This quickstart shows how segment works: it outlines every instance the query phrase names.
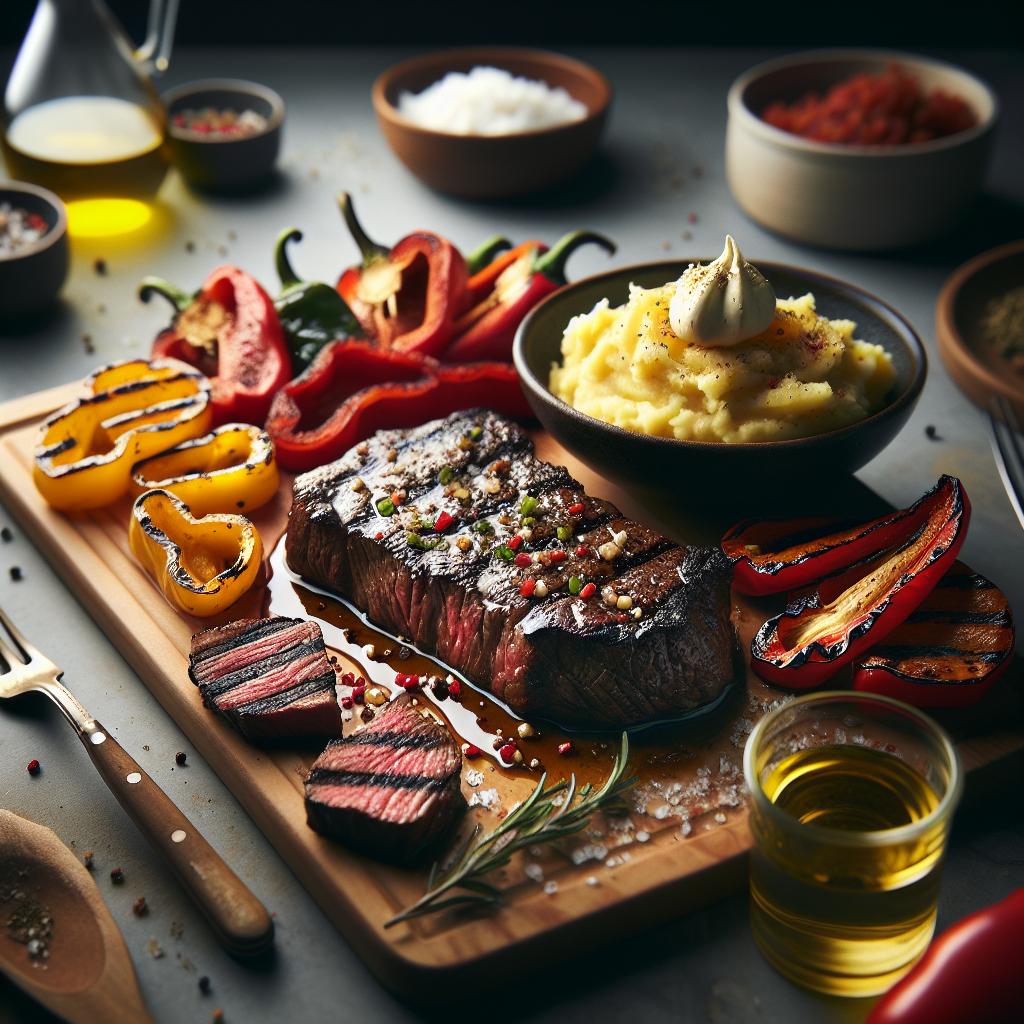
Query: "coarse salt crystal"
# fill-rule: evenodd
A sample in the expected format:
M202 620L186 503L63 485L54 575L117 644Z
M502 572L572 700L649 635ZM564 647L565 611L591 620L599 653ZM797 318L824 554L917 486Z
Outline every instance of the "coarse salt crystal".
M543 892L548 896L555 894L558 890L558 882L551 880L544 883L543 888Z
M541 882L544 878L544 872L542 867L538 864L531 862L524 865L524 872L529 879L535 882Z
M479 786L483 782L484 778L483 772L475 769L470 769L466 774L466 781L469 786L475 788Z

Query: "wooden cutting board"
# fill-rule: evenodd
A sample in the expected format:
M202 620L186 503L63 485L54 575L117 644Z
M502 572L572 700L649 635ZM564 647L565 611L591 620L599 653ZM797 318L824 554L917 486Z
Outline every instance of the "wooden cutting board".
M77 383L0 405L0 498L145 683L225 783L330 918L381 980L397 991L422 999L443 1000L447 984L483 988L501 974L592 947L606 937L667 920L739 889L744 884L749 836L743 802L712 800L681 820L665 786L649 788L648 814L630 813L627 831L608 829L590 841L608 849L605 858L580 861L581 846L537 858L530 878L518 862L508 870L508 902L498 912L451 914L384 929L383 922L423 894L426 873L397 870L359 857L306 828L301 779L316 750L262 750L251 745L203 707L186 671L190 634L205 624L179 616L167 603L130 556L127 543L127 504L79 519L51 511L31 483L31 454L40 418L80 393ZM682 540L713 542L738 511L716 500L706 481L679 481L677 496L626 493L597 477L545 435L536 436L539 456L564 464L594 494L609 498L628 514ZM994 786L1006 772L1018 771L1024 752L1024 687L1019 659L1007 680L976 710L950 723L973 788ZM702 767L713 776L720 761L735 777L745 734L757 709L780 694L749 678L736 710L723 722L723 736L690 740L681 733L679 777L685 794ZM530 790L537 776L521 771L512 777L481 761L466 764L487 770L486 788L497 790L501 807L509 808ZM823 496L826 503L849 514L877 515L881 503L854 479ZM252 516L269 546L282 533L290 497L290 481L286 480L276 501ZM791 514L793 502L784 495L758 496L758 515ZM492 828L502 811L476 806L469 816ZM258 612L260 594L252 596L227 618ZM799 502L802 514L813 514L806 497ZM746 614L748 633L758 616ZM467 797L481 791L465 782Z

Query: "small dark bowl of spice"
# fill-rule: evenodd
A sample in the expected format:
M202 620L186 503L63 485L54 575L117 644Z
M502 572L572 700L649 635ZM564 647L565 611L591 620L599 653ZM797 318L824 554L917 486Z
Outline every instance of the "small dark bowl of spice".
M279 153L285 109L283 99L271 89L257 83L232 79L211 79L184 84L166 93L163 98L167 111L168 143L175 164L190 186L209 191L240 191L263 184L271 175Z
M66 210L60 199L49 191L27 183L8 182L0 185L0 320L13 320L39 313L54 301L66 279L69 263Z

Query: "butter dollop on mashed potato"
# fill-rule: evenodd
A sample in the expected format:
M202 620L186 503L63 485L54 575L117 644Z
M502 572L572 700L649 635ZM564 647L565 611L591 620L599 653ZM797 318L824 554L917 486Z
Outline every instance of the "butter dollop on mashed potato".
M731 347L707 347L682 341L672 330L668 311L676 282L650 290L631 285L627 304L612 308L605 298L589 313L576 316L569 323L562 338L562 365L553 364L549 384L554 394L582 412L619 427L649 435L688 440L737 443L792 439L823 433L856 422L881 409L896 378L890 356L881 346L856 339L854 321L829 319L817 313L813 294L777 301L775 319L765 331Z

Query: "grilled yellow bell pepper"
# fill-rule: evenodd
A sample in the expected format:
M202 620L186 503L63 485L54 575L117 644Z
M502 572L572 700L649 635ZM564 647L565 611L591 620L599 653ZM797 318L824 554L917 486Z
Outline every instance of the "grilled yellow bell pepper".
M242 424L226 424L203 436L188 440L162 453L136 463L132 470L132 486L135 494L154 489L168 490L186 503L195 516L244 510L248 513L270 501L278 491L280 477L270 436L258 427Z
M260 573L263 549L259 534L250 521L242 516L217 514L199 518L193 517L187 505L167 490L150 490L135 500L129 525L129 541L132 552L172 605L191 615L202 617L212 616L229 607L250 589Z
M84 511L106 506L128 493L132 466L138 461L210 429L211 419L209 380L188 365L172 359L148 361L137 358L101 369L85 381L89 394L56 411L43 424L39 443L34 451L34 482L50 506L66 511Z

